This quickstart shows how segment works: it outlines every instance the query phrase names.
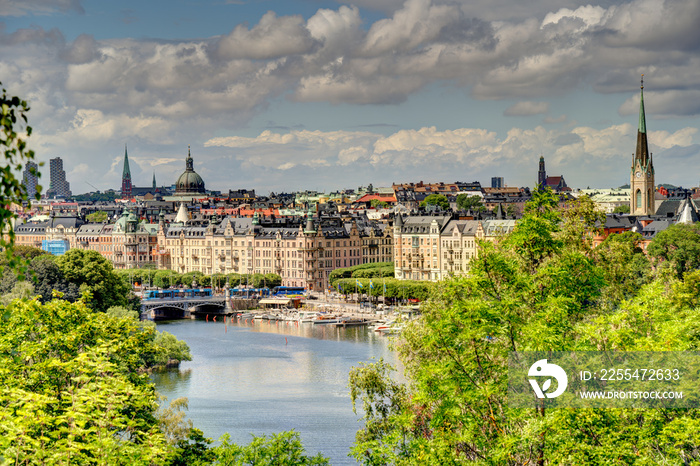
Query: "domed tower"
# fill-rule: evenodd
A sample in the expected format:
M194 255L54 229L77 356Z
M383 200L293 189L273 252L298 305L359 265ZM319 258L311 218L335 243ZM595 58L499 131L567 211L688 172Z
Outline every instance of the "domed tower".
M205 185L203 179L193 170L193 160L190 152L190 148L188 145L188 155L186 161L186 170L181 174L176 183L176 189L175 194L176 196L180 195L205 194Z

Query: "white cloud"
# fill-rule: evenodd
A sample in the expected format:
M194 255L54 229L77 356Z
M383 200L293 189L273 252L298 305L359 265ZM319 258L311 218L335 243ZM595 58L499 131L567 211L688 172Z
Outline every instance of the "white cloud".
M466 94L476 99L517 101L505 115L543 115L556 108L551 97L592 91L632 95L619 108L620 115L635 115L639 107L637 83L641 73L647 74L647 119L695 117L700 113L700 58L697 53L700 42L700 4L697 0L601 2L537 0L528 3L499 0L390 0L376 1L361 0L353 5L320 9L307 18L266 13L256 24L234 24L228 34L183 40L122 39L100 40L84 34L68 44L60 30L36 27L10 31L0 27L0 72L5 88L30 99L34 145L47 157L76 155L75 165L94 170L91 180L106 180L107 165L85 161L107 147L122 147L126 139L143 144L143 167L155 166L158 156L170 161L188 143L208 141L202 157L202 171L211 170L214 183L227 184L226 177L204 163L213 160L229 163L252 181L261 167L284 172L290 180L303 171L318 171L317 178L340 166L350 176L368 175L359 166L373 167L371 174L453 173L494 172L528 168L530 155L537 158L541 152L564 167L574 167L575 160L615 162L633 150L633 127L608 124L606 129L591 128L599 124L571 109L558 109L568 116L544 118L544 123L566 123L587 118L585 124L549 131L543 128L513 129L504 138L494 128L437 130L431 114L413 116L412 129L386 135L344 131L269 133L253 138L213 138L243 130L256 116L285 99L304 104L304 111L329 112L324 103L338 104L339 121L328 121L324 128L348 128L372 121L374 109L382 110L378 123L397 124L383 116L393 114L401 121L403 108L396 106L427 88L439 94L441 88L464 99L464 113L473 112ZM650 133L650 140L658 138L657 152L697 144L697 134L686 127L666 133ZM78 10L80 1L3 2L17 13ZM386 17L369 23L360 7L388 12ZM182 170L181 161L164 164L173 176ZM292 114L283 124L292 127L307 120Z
M277 17L273 11L269 11L261 19L259 23L250 30L244 25L239 25L229 34L221 38L212 45L212 55L220 60L243 59L264 59L279 58L284 56L304 53L310 51L314 44L301 16Z
M269 175L281 169L291 177L313 168L317 170L327 169L331 179L325 182L332 190L374 178L386 184L401 175L421 180L433 176L436 180L467 179L499 175L508 177L510 185L531 185L535 178L539 155L545 155L550 173L561 172L572 186L618 186L624 182L632 152L635 144L636 128L628 123L599 129L583 126L566 129L548 130L540 126L530 130L512 128L503 138L494 132L474 127L440 131L434 127L426 127L415 130L400 130L386 136L365 132L346 132L294 131L287 133L266 131L255 137L214 138L204 143L207 148L228 148L228 156L248 170L262 170ZM693 147L698 141L696 128L683 128L673 133L653 132L648 136L657 161L657 170L663 167L663 151L675 147ZM350 169L357 172L360 179L338 178L329 173L346 173ZM608 166L609 173L600 170Z
M549 111L549 104L545 102L521 101L511 106L504 111L504 116L529 116L533 115L544 114Z
M0 16L23 16L31 13L36 14L51 14L57 11L62 12L73 10L79 13L85 13L80 0L2 0L0 3Z
M572 10L564 7L555 13L548 13L542 22L542 27L552 24L556 24L565 19L574 19L582 21L582 26L576 29L580 31L586 30L599 25L603 23L605 18L609 14L607 10L599 6L588 5Z

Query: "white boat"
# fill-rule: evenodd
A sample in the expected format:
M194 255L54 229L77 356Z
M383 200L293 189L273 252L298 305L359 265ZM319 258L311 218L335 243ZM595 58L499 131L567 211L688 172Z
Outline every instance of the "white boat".
M300 311L297 316L296 321L303 323L313 322L315 319L318 313L314 311Z
M382 328L378 330L381 333L387 335L392 335L397 334L401 332L405 326L405 324L397 324L395 323L388 327Z
M323 314L320 314L312 321L314 325L319 324L335 324L341 322L344 318L339 316Z

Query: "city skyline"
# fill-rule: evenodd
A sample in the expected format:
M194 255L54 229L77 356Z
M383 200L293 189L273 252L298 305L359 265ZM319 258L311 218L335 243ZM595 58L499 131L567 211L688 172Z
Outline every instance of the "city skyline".
M696 187L700 177L684 167L696 165L700 157L700 136L696 127L700 111L699 6L694 0L620 2L601 0L597 2L540 0L524 6L514 1L366 0L345 3L327 0L172 2L97 2L86 0L12 0L0 3L0 81L9 92L30 100L29 119L34 131L29 143L45 166L40 184L48 188L48 159L61 157L75 193L120 186L124 145L128 143L133 185L149 185L154 172L162 184L174 183L181 171L190 144L198 172L213 190L247 188L261 191L327 190L410 181L479 181L486 187L492 177L502 177L508 186L534 186L539 156L546 158L548 171L564 175L570 187L616 187L628 182L636 135L640 77L645 74L645 100L649 140L659 182Z

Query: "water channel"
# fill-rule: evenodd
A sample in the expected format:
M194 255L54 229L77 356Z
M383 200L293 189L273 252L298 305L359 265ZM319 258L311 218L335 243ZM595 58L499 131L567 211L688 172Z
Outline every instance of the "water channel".
M170 399L184 396L189 399L188 417L206 436L215 440L228 431L233 443L248 444L252 435L269 434L293 429L300 433L307 454L321 453L330 458L333 465L357 464L348 454L357 430L361 427L360 417L352 412L348 383L349 370L361 361L383 358L396 367L398 363L397 356L391 351L389 338L375 333L365 327L337 328L331 325L298 324L282 322L252 321L229 324L196 320L183 320L158 324L158 329L168 331L189 344L193 360L181 363L180 369L153 375L158 391Z

